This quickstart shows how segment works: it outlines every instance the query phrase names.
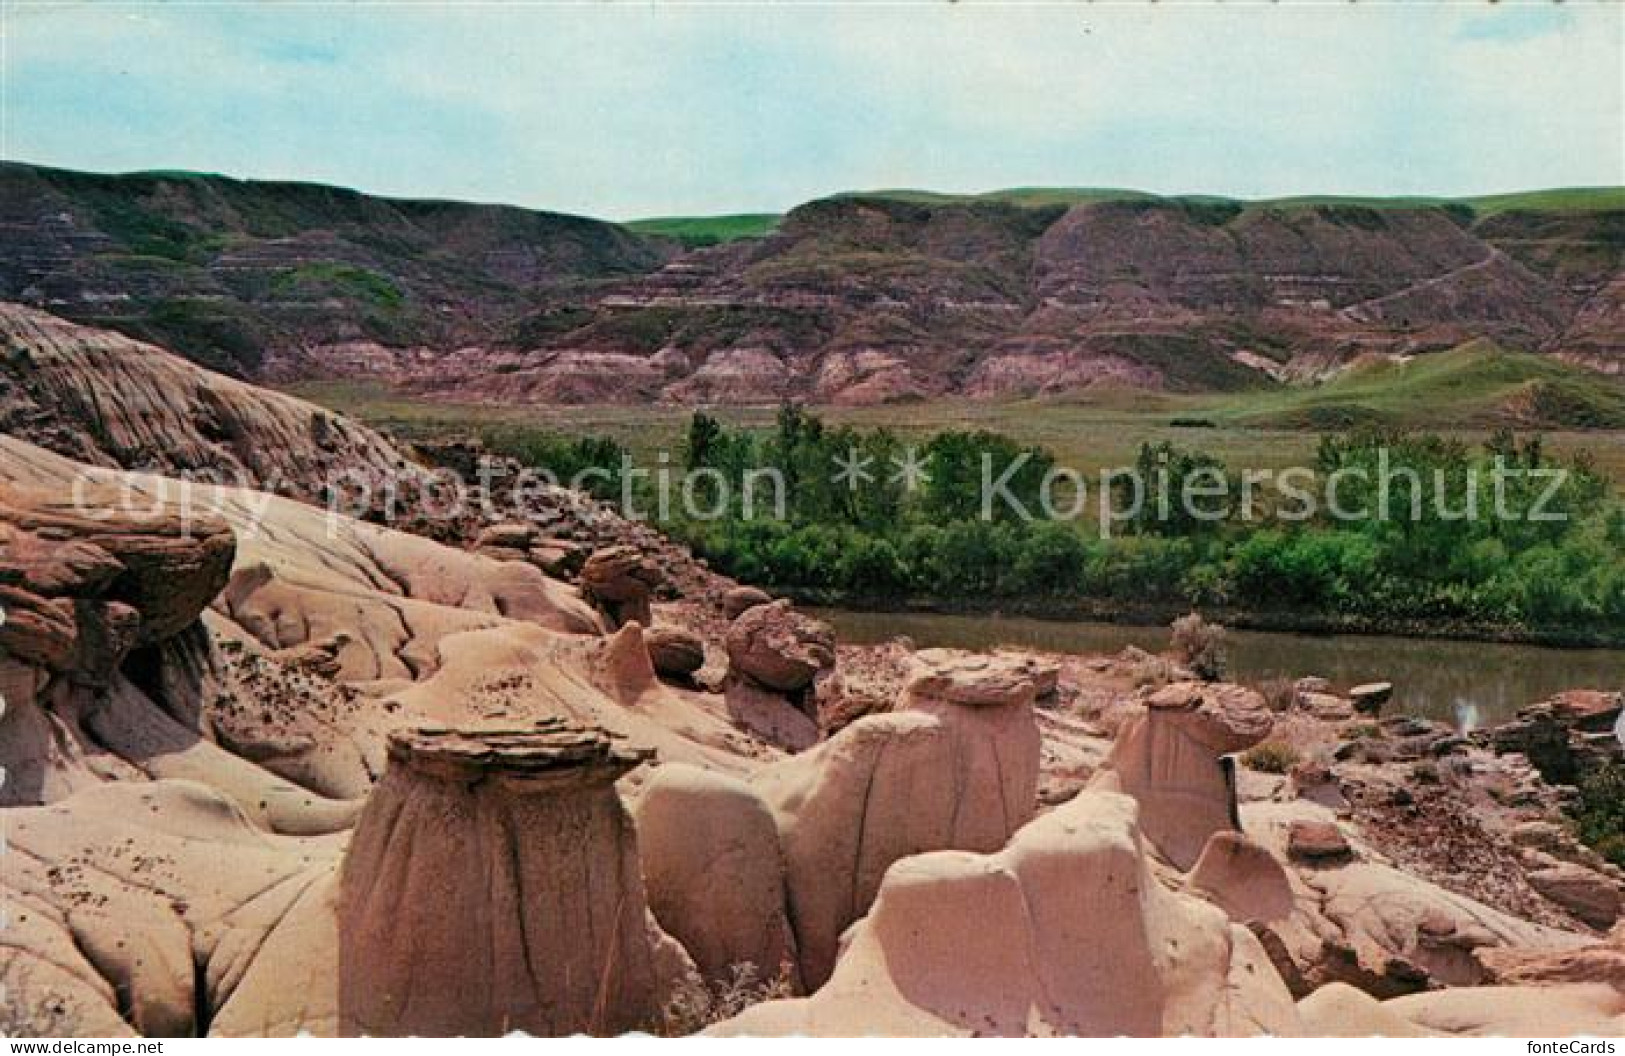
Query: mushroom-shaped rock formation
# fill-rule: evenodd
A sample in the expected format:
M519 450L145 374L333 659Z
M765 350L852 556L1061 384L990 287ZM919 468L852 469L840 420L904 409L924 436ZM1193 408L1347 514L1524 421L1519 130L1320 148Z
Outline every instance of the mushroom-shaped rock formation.
M1379 998L1394 997L1439 985L1451 987L1476 986L1490 980L1484 958L1497 948L1557 953L1586 945L1587 937L1525 921L1377 861L1346 834L1351 854L1305 860L1290 853L1294 830L1309 821L1336 826L1334 811L1302 799L1287 802L1255 801L1242 805L1247 834L1283 865L1293 896L1293 911L1284 919L1249 915L1238 899L1218 900L1238 918L1262 926L1256 929L1295 996L1302 997L1327 982L1343 981ZM1205 855L1191 879L1205 881L1210 871Z
M797 938L803 979L810 989L825 981L833 967L841 934L867 911L887 869L900 858L932 850L993 851L1002 846L1035 811L1040 738L1032 708L1033 687L1016 665L987 667L946 654L926 653L904 694L904 710L862 718L810 751L763 769L752 781L778 819L786 865L788 903Z
M340 1020L345 1033L495 1036L515 1029L541 1035L618 1033L657 1024L667 988L662 966L674 957L674 946L649 920L633 825L614 790L614 781L648 757L595 730L547 721L525 729L421 728L391 734L388 769L363 811L343 867L339 898Z
M1023 828L1004 850L987 856L951 850L912 857L891 867L867 916L854 927L830 981L810 998L762 1003L713 1029L720 1034L845 1036L858 1035L1294 1035L1302 1030L1291 997L1252 934L1201 900L1165 889L1155 877L1143 849L1132 798L1093 788Z
M663 577L657 567L632 546L618 545L596 551L588 557L581 569L579 582L584 595L609 621L613 630L633 620L645 626L652 624L650 601L651 593L661 585Z
M1174 866L1189 871L1213 832L1240 829L1236 808L1233 763L1227 756L1258 743L1267 736L1274 721L1260 693L1234 684L1191 682L1174 683L1153 693L1146 701L1147 710L1122 730L1101 779L1137 798L1141 805L1141 824L1148 839Z

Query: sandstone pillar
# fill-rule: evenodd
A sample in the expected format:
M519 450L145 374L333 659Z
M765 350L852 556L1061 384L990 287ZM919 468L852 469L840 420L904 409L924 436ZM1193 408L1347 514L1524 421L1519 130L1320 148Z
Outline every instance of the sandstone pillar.
M663 997L657 966L658 933L649 922L633 826L614 789L614 780L647 758L602 732L551 721L520 729L421 729L398 731L389 738L389 766L360 819L343 868L340 901L340 1017L346 1034L498 1035L517 1030L540 1035L619 1033L655 1024Z

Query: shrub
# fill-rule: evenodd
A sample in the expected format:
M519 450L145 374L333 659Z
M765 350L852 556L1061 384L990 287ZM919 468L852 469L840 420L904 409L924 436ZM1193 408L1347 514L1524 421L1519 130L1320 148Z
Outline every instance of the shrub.
M669 1037L685 1036L697 1033L711 1025L734 1017L753 1005L765 1001L793 996L789 964L781 965L778 974L770 979L763 979L755 963L742 962L731 966L728 980L708 983L695 977L676 989L663 1010L662 1034Z
M1147 655L1134 663L1129 673L1130 680L1135 687L1155 686L1159 687L1173 681L1175 676L1175 665L1163 656Z
M1277 741L1265 741L1249 749L1240 757L1243 765L1252 770L1263 773L1278 774L1286 774L1299 760L1299 755L1290 745Z
M1174 621L1172 626L1171 645L1176 657L1202 679L1212 681L1223 677L1226 662L1225 645L1225 629L1221 624L1207 622L1199 613L1193 612Z
M1591 773L1581 781L1577 799L1572 809L1579 838L1614 864L1625 868L1625 764L1615 763Z
M1283 712L1291 710L1296 703L1297 693L1294 680L1285 678L1273 678L1262 682L1256 687L1264 699L1268 708L1274 712Z

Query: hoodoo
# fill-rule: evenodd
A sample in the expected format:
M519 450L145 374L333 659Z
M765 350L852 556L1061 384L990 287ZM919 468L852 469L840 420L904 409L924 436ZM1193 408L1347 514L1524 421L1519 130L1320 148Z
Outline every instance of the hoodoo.
M1217 832L1239 829L1232 764L1227 757L1263 740L1271 729L1272 717L1259 693L1237 685L1182 682L1165 687L1146 699L1146 712L1121 733L1110 757L1109 781L1139 801L1143 831L1160 852L1183 871L1194 866L1209 837Z
M418 728L394 733L389 740L389 766L358 824L342 875L340 909L340 1017L347 1034L495 1035L517 1030L540 1035L617 1033L654 1025L664 999L657 963L669 943L649 921L633 826L614 790L614 781L649 757L601 731L552 721L517 729Z

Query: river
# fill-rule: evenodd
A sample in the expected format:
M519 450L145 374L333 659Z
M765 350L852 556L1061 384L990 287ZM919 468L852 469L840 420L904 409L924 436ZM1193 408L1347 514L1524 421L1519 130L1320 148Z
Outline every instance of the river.
M1321 675L1341 687L1372 681L1391 681L1396 695L1386 711L1428 717L1469 729L1503 721L1525 705L1571 687L1615 690L1625 687L1625 650L1561 649L1529 645L1358 635L1319 635L1233 630L1227 636L1230 678L1251 684L1270 678ZM811 608L811 612L833 624L844 642L873 643L903 635L920 647L991 648L1004 645L1075 654L1114 653L1131 644L1157 653L1167 646L1167 629L1094 622L1053 621L999 616L861 612Z

